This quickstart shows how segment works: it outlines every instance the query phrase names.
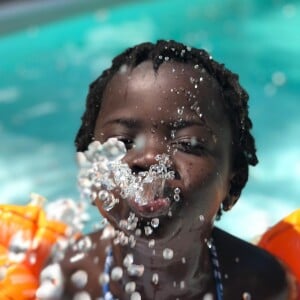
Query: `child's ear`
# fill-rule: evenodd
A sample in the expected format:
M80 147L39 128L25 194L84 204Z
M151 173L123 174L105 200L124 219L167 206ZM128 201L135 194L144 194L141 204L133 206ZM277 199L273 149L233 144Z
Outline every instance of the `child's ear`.
M230 179L229 184L227 196L225 198L222 203L222 207L224 211L228 211L232 208L239 198L240 196L241 191L237 188L237 183L239 180L239 173L233 172Z
M222 208L224 211L228 211L231 210L231 209L237 201L239 199L239 195L232 195L228 194L225 198L222 203Z

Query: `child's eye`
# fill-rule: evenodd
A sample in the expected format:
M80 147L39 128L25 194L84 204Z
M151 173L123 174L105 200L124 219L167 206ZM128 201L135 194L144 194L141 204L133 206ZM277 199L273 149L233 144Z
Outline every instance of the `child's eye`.
M172 144L173 148L185 153L197 155L201 155L205 154L205 147L199 142L193 138L194 139L181 139L173 142Z
M134 140L130 138L124 137L116 137L119 141L123 142L127 150L129 150L133 148L135 144L134 145Z

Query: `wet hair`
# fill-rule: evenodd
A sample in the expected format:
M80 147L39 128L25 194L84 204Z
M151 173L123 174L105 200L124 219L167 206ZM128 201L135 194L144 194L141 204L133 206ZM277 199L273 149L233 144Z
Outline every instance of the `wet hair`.
M254 139L250 131L252 127L252 123L249 117L248 110L248 93L240 86L238 75L231 72L224 65L214 61L211 57L205 50L193 48L174 41L159 40L156 44L150 43L143 43L127 49L122 53L113 59L111 67L105 70L95 81L90 84L89 91L86 102L86 109L82 117L82 123L75 140L77 151L84 151L94 138L94 133L96 121L101 107L102 96L107 84L116 73L119 72L122 66L133 68L146 61L152 61L154 70L157 71L162 63L166 61L183 63L191 65L197 68L204 68L209 75L216 79L220 86L223 94L224 106L231 124L233 140L233 170L237 173L232 180L229 194L237 200L248 179L249 165L255 166L258 163ZM224 207L224 211L230 208L230 207ZM226 206L226 200L222 205ZM227 205L231 206L233 203Z

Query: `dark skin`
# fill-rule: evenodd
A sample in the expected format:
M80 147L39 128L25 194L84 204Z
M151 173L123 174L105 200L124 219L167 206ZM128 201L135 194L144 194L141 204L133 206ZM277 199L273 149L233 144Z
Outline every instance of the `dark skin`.
M143 299L201 299L208 293L216 297L216 291L209 251L206 242L213 235L218 254L224 289L224 299L241 299L244 292L250 293L253 299L289 299L285 272L274 258L262 250L223 231L213 227L214 219L222 202L226 199L234 203L236 198L229 194L231 182L238 172L232 168L234 156L233 154L231 128L223 104L222 92L217 82L207 74L181 63L167 62L162 64L156 74L150 62L144 62L132 70L116 74L106 87L95 129L95 139L104 142L109 138L116 137L126 143L128 150L124 160L134 172L144 171L156 163L155 155L165 153L170 155L171 167L175 172L175 178L167 182L168 191L180 188L180 202L172 201L153 211L137 207L130 200L122 200L109 212L104 210L99 199L95 202L99 210L115 229L119 229L120 220L127 219L130 212L134 212L139 219L140 229L154 217L160 219L160 226L149 236L136 236L136 247L113 245L110 237L101 239L103 232L96 232L90 235L96 247L86 254L85 258L75 263L70 263L69 258L74 254L72 250L68 252L62 266L66 279L77 270L86 269L90 275L87 286L81 290L89 291L93 300L101 295L101 287L98 282L99 275L103 270L106 246L112 245L114 261L114 266L121 266L126 253L133 253L135 264L143 264L145 268L144 276L131 278L125 273L120 281L110 281L110 290L117 299L130 299L129 295L124 292L124 284L133 280ZM67 279L64 299L68 299L77 289ZM166 247L175 251L172 260L165 260L161 254ZM151 282L153 273L158 273L159 281L156 286ZM135 140L142 137L144 142L142 147L134 147ZM155 240L155 255L148 245L150 238ZM124 230L125 234L132 234L132 232ZM180 289L180 282L184 282Z

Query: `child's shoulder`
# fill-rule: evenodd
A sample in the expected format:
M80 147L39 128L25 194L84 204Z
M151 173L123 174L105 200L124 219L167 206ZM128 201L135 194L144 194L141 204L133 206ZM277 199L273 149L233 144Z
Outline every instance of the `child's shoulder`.
M59 263L64 279L64 299L76 295L76 293L84 292L88 292L92 299L99 297L101 294L101 286L99 282L99 278L104 268L105 259L107 254L108 247L110 247L112 241L111 228L107 227L103 229L84 236L75 243L70 246L65 253L64 258Z
M228 294L225 298L236 299L244 299L241 295L250 295L252 299L288 299L289 290L286 272L281 264L270 254L264 250L254 245L236 237L226 232L216 228L214 231L214 237L219 257L224 286L225 296Z

